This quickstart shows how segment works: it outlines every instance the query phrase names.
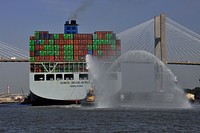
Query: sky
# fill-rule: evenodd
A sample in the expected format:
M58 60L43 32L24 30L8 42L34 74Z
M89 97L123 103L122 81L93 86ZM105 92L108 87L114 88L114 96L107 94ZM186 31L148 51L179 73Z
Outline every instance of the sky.
M171 19L197 33L200 34L200 7L199 9L200 1L198 0L125 0L0 0L0 41L4 42L22 49L29 51L29 37L34 34L34 31L41 30L49 31L51 33L63 33L65 21L71 18L76 18L79 28L79 33L92 33L97 30L111 30L117 33L121 32L151 19L155 16L164 13ZM0 93L5 91L8 84L12 92L21 92L21 89L28 93L28 72L29 67L28 63L0 63ZM197 79L195 79L195 85L186 86L187 79L182 81L183 87L194 87L197 83ZM184 68L179 75L187 77L187 74L181 74L188 68ZM195 66L195 70L199 71L199 68ZM198 74L194 77L198 79ZM175 71L176 67L171 69ZM196 71L192 74L197 74Z

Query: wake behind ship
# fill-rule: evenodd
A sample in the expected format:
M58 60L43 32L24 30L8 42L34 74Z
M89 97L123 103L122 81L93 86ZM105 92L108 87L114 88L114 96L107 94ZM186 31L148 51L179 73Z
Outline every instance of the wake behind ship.
M121 55L121 46L120 41L112 31L97 31L92 34L78 34L78 25L75 20L66 21L64 28L64 33L54 34L50 33L47 31L35 31L34 36L30 36L30 72L29 77L30 87L31 101L32 105L58 105L79 104L86 99L87 93L92 87L90 79L90 75L86 67L86 54L92 55L92 57L105 64L107 63L110 64L117 58Z

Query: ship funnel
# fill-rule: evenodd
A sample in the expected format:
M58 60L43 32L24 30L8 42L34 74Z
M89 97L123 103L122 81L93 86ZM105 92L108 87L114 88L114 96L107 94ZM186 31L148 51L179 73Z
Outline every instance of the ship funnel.
M68 21L67 20L64 26L64 33L67 34L78 34L78 23L77 25L76 20L71 20L71 23Z

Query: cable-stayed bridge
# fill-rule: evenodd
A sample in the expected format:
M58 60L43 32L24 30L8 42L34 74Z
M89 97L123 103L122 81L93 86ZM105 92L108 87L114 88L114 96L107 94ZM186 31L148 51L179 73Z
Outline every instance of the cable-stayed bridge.
M169 18L166 18L166 22L164 23L165 27L165 29L164 33L166 37L164 41L166 49L163 52L161 46L158 49L159 54L165 54L166 58L165 64L189 65L200 65L200 35L199 35L183 26L177 23ZM122 32L116 35L121 39L122 45L121 43L122 49L122 54L128 51L133 50L143 50L151 53L155 55L156 55L156 40L161 38L156 38L156 33L155 29L156 25L155 18L150 20L149 20L139 25ZM158 33L159 33L161 29L162 28L158 29Z
M165 63L168 64L172 64L195 65L200 65L200 35L197 34L183 26L177 23L169 18L166 18L166 22L164 23L165 27L165 31L164 32L166 37L164 41L165 43L165 48L164 52L161 50L163 46L162 45L158 47L158 50L160 50L159 54L164 55L164 53L166 57ZM156 39L155 26L155 19L151 19L139 25L122 32L117 34L118 38L121 39L122 54L128 51L133 50L143 50L151 53L155 55L156 55L155 50L156 52L156 41L160 41L158 40L161 38L162 41L162 37L157 38ZM29 62L29 52L0 41L0 62ZM161 28L157 30L160 32Z
M29 52L18 48L14 46L8 44L0 41L0 62L29 62Z

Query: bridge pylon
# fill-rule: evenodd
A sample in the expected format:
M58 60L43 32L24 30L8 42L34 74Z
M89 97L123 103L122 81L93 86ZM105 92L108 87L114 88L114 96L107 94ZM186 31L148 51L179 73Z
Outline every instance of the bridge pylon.
M166 39L166 15L164 14L160 14L160 16L155 16L154 19L154 36L155 40L154 51L154 55L158 58L165 64L167 64L166 53L166 43L165 45ZM155 91L158 92L163 92L164 90L163 82L164 80L163 72L162 67L160 67L157 63L154 65L155 77Z
M166 39L166 15L164 14L160 14L160 16L155 16L154 19L154 34L155 40L154 51L154 55L158 58L165 64L167 63L166 54L166 43L165 45Z

